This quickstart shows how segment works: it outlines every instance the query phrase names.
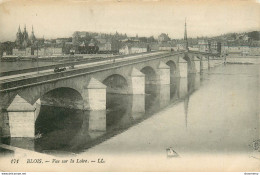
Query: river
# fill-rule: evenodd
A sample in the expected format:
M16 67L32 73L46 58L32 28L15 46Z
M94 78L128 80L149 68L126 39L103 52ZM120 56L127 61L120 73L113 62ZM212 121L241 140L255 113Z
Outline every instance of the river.
M180 154L190 152L219 152L226 153L254 151L253 141L259 140L259 65L228 64L226 65L221 65L210 70L206 70L201 74L192 74L185 78L171 78L171 85L147 85L145 95L129 95L107 94L107 110L94 112L85 111L45 106L42 105L40 112L35 124L36 139L15 138L4 140L5 143L15 146L49 154L55 154L64 153L68 154L75 153L82 153L88 150L89 152L120 153L127 153L131 152L136 153L165 152L165 149L171 147Z
M56 63L57 64L58 62L43 61L39 61L38 63L35 61L18 61L14 62L0 62L0 72L4 72L18 70L30 68L34 68L38 65L39 67L44 66L52 65Z

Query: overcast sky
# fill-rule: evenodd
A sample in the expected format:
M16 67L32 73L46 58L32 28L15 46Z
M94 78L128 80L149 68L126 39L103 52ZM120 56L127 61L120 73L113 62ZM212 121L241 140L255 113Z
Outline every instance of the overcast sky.
M86 1L76 0L72 1L34 1L8 1L0 5L0 41L15 40L16 33L19 25L19 23L23 31L24 25L26 25L30 35L33 24L36 37L54 38L61 37L70 37L74 31L91 31L111 33L119 32L134 36L137 34L140 36L149 36L153 35L156 37L161 33L168 33L171 38L182 38L184 33L184 24L185 16L187 19L188 37L206 36L210 36L222 34L229 32L239 32L256 30L260 30L260 4L252 1L216 1L210 3L206 0L188 1L184 3L179 1L172 2L168 1L147 1L143 2L137 1L131 2L120 1L106 2L98 0L94 2L90 0Z

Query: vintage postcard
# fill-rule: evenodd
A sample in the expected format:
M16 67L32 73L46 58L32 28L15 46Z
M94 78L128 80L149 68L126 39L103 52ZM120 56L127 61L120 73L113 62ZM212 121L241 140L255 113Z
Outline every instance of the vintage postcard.
M167 172L220 171L259 172L260 167L259 71L260 65L260 2L251 0L213 0L209 1L201 0L192 1L166 0L46 0L7 0L0 3L0 153L0 172L112 172L116 171L145 172L160 171Z

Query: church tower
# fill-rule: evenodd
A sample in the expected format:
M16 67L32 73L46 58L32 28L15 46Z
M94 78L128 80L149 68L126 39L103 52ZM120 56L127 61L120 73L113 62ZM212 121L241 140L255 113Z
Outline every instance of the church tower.
M30 38L31 45L35 45L34 44L36 40L36 36L35 38L34 32L33 25L32 28L32 32Z
M21 48L22 47L23 37L22 32L21 34L20 24L18 30L18 31L16 35L16 44L17 48Z
M186 17L185 20L185 27L184 36L185 46L185 50L188 51L189 50L188 45L187 31L186 22Z
M26 48L29 44L29 39L28 34L26 30L26 26L25 24L23 35L23 47Z

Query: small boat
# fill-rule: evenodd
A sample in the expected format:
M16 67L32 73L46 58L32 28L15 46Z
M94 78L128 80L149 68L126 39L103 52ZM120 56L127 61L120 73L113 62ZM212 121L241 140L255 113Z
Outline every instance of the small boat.
M174 151L171 147L170 147L166 149L167 157L171 158L172 157L179 157L178 153Z

